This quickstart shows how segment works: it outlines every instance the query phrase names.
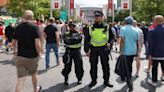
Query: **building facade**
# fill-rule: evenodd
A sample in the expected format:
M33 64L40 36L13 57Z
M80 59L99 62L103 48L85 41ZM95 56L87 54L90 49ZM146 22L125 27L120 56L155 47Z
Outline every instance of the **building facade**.
M0 15L5 15L7 11L5 5L6 7L7 2L9 1L7 0L0 0Z
M95 18L94 14L94 11L99 11L103 12L103 8L95 7L84 7L80 8L80 10L82 13L83 14L82 17L83 22L88 23L90 24L94 22L94 16Z
M0 5L1 7L6 5L7 4L7 0L0 0Z

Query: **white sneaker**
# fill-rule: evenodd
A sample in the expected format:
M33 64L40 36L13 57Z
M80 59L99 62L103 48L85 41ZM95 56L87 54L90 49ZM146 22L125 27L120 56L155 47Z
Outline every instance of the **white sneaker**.
M37 90L36 92L41 92L42 88L43 87L39 86L38 85Z
M154 82L150 79L148 79L147 82L151 85L155 87L157 86L157 82Z
M42 60L44 57L45 59L45 55L41 55Z
M144 67L144 72L149 73L150 73L150 72L147 67Z

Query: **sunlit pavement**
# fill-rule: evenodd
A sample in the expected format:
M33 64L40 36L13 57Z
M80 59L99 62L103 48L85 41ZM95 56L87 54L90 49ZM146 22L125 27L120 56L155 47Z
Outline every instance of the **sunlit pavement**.
M64 80L62 74L61 76L61 72L63 68L63 64L56 66L56 60L54 56L54 53L51 53L51 67L47 72L45 69L45 60L44 58L40 59L38 75L39 81L39 85L43 86L42 87L42 92L127 92L128 90L128 88L125 82L124 83L120 83L120 78L114 72L115 65L118 54L113 51L112 50L112 54L113 60L110 60L110 73L111 71L110 82L115 85L114 86L113 88L104 87L103 84L103 76L101 66L99 62L98 69L98 83L91 89L89 89L88 84L91 82L89 70L90 72L90 64L87 57L85 55L82 48L83 59L84 67L84 75L83 80L81 85L77 85L77 80L75 76L74 70L74 66L72 66L72 71L69 76L69 84L70 85L66 86L63 84ZM15 90L17 76L16 78L16 69L14 63L14 61L12 61L13 56L12 54L0 53L0 92L14 92ZM147 75L144 71L144 68L147 64L147 60L145 59L144 50L143 48L141 56L141 64L140 75L137 79L135 76L136 68L135 62L134 60L133 66L133 70L134 92L164 92L164 82L159 81L159 86L157 87L153 87L147 83L148 76ZM28 77L25 84L24 91L22 92L33 92L33 89L30 76ZM64 52L64 48L62 47L60 47L60 57ZM158 78L160 81L161 72L160 65L159 68ZM61 61L61 57L60 58Z

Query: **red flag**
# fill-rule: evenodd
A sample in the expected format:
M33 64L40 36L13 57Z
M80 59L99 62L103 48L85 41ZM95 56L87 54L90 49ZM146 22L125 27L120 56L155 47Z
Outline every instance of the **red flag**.
M108 9L111 9L112 11L113 5L113 0L108 0Z

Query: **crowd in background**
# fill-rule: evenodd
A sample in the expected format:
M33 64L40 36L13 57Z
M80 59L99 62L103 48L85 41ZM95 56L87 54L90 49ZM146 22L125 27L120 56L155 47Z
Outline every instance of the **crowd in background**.
M158 52L154 51L154 49L152 50L153 47L152 47L154 43L151 37L153 37L155 36L153 35L158 33L149 32L152 30L160 30L164 31L162 28L163 28L163 20L162 16L157 16L153 19L152 23L149 24L144 21L138 22L135 19L131 25L138 31L139 35L139 51L138 56L135 56L136 64L137 71L135 76L137 77L141 76L139 75L140 63L140 53L142 49L143 45L145 48L145 53L146 57L148 60L148 65L149 66L145 67L145 72L150 73L151 67L153 64L152 76L153 74L153 79L149 81L152 85L156 85L157 77L157 63L154 64L153 62L157 61L161 62L162 69L161 80L164 81L164 73L163 66L164 68L163 61L164 59L158 57ZM50 52L53 48L56 59L57 65L60 65L61 61L59 59L59 54L58 56L59 51L58 51L60 44L63 44L63 36L69 29L69 25L67 25L73 22L74 21L63 22L63 23L59 20L55 20L54 18L50 18L46 23L45 20L41 19L37 19L34 21L32 22L40 29L38 29L40 37L39 36L40 41L40 45L41 47L40 52L39 54L40 58L45 58L46 64L45 66L47 70L50 66L49 67L50 60ZM17 30L17 26L23 22L23 20L17 20L19 21L15 24L10 23L9 25L5 27L2 21L0 24L0 51L2 52L6 52L7 54L11 52L14 54L17 52L16 45L13 45L12 39L13 40L15 33L16 28ZM113 23L107 23L109 30L111 30L114 35L114 42L112 45L111 49L118 51L119 51L118 45L119 46L120 45L122 41L120 38L120 37L125 35L125 34L121 32L122 28L126 26L127 24L124 22L115 22ZM76 27L75 30L82 34L84 33L84 31L91 25L80 23L76 23ZM156 52L155 55L157 55L157 57L150 57L149 55L153 53L152 51ZM157 45L161 48L164 48L160 46L160 42L157 41ZM51 32L48 30L54 30L57 32ZM125 20L129 22L133 20ZM158 39L160 38L156 37L157 40L160 40ZM46 49L46 53L44 54L45 49ZM162 38L161 42L164 42ZM149 37L149 33L151 34ZM162 31L161 33L163 34L164 35ZM160 61L161 59L162 61L162 62ZM124 80L126 79L121 79Z

